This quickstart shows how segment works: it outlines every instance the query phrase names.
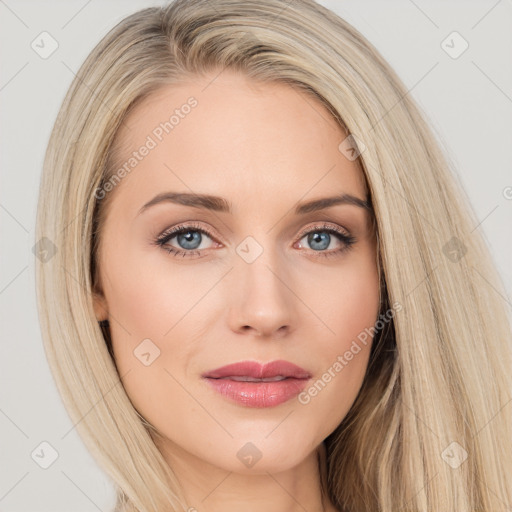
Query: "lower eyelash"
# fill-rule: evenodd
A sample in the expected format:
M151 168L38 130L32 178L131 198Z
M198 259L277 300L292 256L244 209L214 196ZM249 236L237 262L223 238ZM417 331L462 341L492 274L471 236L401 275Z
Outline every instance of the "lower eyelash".
M171 246L166 245L169 241L177 235L191 231L195 232L199 232L206 235L211 238L214 237L206 230L199 225L190 224L182 226L178 226L158 237L154 242L159 247L176 257L181 256L183 257L200 256L202 251L196 250L184 251ZM338 255L343 252L350 250L357 240L354 236L346 234L331 227L318 226L314 226L301 234L298 239L300 240L305 236L311 233L318 232L323 232L335 235L344 245L341 249L326 251L313 251L314 257L333 257Z
M356 242L356 238L352 235L348 235L331 227L326 227L316 226L307 231L302 233L299 238L300 239L307 235L311 233L318 232L323 232L335 235L344 245L340 248L335 250L327 251L317 251L311 250L314 257L335 257L351 249Z
M200 251L195 250L187 251L183 251L175 248L171 246L163 246L162 248L170 254L172 254L176 257L180 255L184 257L189 257L195 255L200 255Z
M342 234L335 230L327 229L321 230L313 230L313 232L319 231L328 233L333 234L339 238L343 244L343 246L337 250L325 251L313 251L315 257L332 257L340 255L340 254L349 250L352 248L356 241L355 237L348 235Z
M194 255L200 255L202 251L196 250L184 251L171 246L166 245L168 241L177 235L191 231L198 232L205 234L211 238L214 238L210 233L200 226L195 224L186 224L188 225L178 226L162 234L154 241L156 245L176 257L181 255L184 257L188 257Z

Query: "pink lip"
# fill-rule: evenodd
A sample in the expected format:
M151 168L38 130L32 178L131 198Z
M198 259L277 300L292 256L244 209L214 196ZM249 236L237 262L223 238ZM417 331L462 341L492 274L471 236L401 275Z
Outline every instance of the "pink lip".
M287 401L301 392L312 375L299 366L283 360L276 360L263 365L254 361L245 361L221 367L202 375L215 390L230 399L249 407L272 407ZM278 376L287 377L283 380L267 382L247 382L235 380L229 377L271 378Z

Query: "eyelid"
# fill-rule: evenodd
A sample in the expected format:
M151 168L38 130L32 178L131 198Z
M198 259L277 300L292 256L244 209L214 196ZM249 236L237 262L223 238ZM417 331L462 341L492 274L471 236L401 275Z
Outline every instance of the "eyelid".
M301 239L312 231L323 230L331 230L343 235L347 237L351 236L350 232L346 229L334 224L327 221L321 221L318 223L316 223L305 228L299 233L298 238Z
M308 234L322 231L335 233L341 238L340 242L345 245L340 249L325 251L316 251L312 250L314 257L326 257L335 256L349 249L358 240L345 228L337 225L328 221L320 221L306 227L301 230L293 244L293 246ZM188 231L196 231L206 235L213 240L219 238L216 234L212 234L210 228L205 228L196 221L185 221L163 231L154 241L155 245L166 250L170 253L172 252L176 256L179 254L191 256L198 253L200 254L209 249L195 249L187 250L171 246L172 250L165 247L169 240L177 234Z
M157 236L157 240L162 240L173 234L180 232L187 229L200 232L212 238L216 237L221 238L216 234L211 233L209 229L204 227L195 221L185 221L175 226L168 228ZM321 221L321 222L310 225L302 229L297 236L297 241L298 241L311 232L317 230L330 230L348 237L352 236L348 230L347 230L327 221Z
M157 240L163 240L171 235L187 230L200 232L204 234L211 238L223 238L212 232L213 230L204 227L196 221L185 221L165 230L156 237Z

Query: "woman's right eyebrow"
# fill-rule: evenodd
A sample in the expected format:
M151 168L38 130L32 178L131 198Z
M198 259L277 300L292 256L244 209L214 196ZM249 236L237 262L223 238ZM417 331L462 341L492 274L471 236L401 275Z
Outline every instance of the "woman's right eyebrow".
M226 199L216 196L201 194L188 193L166 192L158 195L142 206L137 215L139 215L152 206L162 203L168 202L197 208L201 208L224 213L231 213L231 204Z
M231 204L229 201L222 197L204 194L185 193L173 192L166 192L157 195L147 203L142 206L137 215L139 215L152 206L167 202L224 213L232 213ZM301 215L329 208L338 205L350 205L366 209L371 211L371 206L367 199L362 199L350 194L342 194L330 197L320 198L300 203L295 206L295 215Z

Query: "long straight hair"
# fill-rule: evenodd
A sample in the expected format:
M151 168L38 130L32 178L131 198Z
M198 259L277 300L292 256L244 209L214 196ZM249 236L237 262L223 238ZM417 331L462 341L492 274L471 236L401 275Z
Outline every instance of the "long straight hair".
M39 312L46 355L63 400L84 442L114 483L117 493L116 511L180 511L189 509L177 478L155 445L151 426L134 409L122 385L111 352L108 328L97 323L91 300L97 284L97 250L110 197L98 198L98 191L115 174L118 155L114 149L115 135L130 109L161 87L231 69L262 83L278 82L296 87L320 101L355 142L374 210L380 269L385 291L381 307L399 302L402 308L376 337L364 383L349 413L326 441L327 485L330 498L340 511L496 511L512 505L511 346L510 312L502 297L505 292L465 192L455 177L455 170L422 113L395 72L369 42L345 20L311 0L177 0L167 6L142 9L119 22L91 52L74 79L58 114L47 150L40 188L36 238L54 244L55 255L36 261Z

